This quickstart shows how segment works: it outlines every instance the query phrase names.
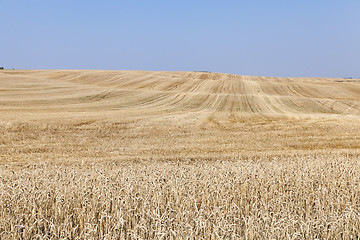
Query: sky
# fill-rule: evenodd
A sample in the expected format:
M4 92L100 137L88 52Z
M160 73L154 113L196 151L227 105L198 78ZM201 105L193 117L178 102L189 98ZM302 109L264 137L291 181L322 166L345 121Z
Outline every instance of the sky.
M258 76L291 77L347 77L360 78L360 0L216 0L191 0L174 1L150 0L130 0L126 1L102 0L0 0L0 67L20 69L88 69L121 70L190 71L206 71Z

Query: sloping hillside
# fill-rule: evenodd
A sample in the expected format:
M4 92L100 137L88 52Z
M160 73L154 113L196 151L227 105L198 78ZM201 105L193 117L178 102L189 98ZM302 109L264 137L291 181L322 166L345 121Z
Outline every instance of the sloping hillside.
M101 71L60 71L56 70L30 71L0 71L0 155L2 162L43 160L76 161L80 160L133 159L230 159L253 155L302 154L310 152L335 152L342 151L354 153L359 150L360 114L360 82L356 80L309 78L285 78L253 77L214 73L190 72Z
M335 114L360 115L360 80L331 79L311 78L285 78L253 77L214 73L192 72L156 72L134 71L1 71L0 76L0 104L7 109L41 109L45 107L49 110L59 109L72 111L88 109L100 111L123 109L139 109L144 108L157 110L178 111L226 111L240 113L278 114Z

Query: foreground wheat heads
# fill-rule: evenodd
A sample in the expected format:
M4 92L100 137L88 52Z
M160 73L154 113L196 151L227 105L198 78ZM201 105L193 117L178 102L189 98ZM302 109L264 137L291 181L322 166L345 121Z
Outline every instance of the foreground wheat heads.
M67 164L45 163L1 166L0 192L0 239L7 239L195 239L271 239L355 239L359 238L360 222L360 160L358 156L345 154L321 155L257 158L234 161L133 161L105 163L94 162L90 163Z

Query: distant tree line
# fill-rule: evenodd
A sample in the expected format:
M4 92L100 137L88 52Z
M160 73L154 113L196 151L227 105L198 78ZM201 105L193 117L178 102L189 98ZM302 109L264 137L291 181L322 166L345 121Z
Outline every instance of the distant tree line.
M4 70L5 68L1 66L0 65L0 70ZM15 70L13 67L12 70Z

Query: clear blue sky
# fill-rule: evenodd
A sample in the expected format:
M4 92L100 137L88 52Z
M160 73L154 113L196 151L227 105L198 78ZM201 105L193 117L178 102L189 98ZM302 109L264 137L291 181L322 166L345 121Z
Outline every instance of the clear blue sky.
M360 0L280 0L196 1L184 0L180 1L136 0L119 1L109 0L0 0L0 66L19 69L98 69L121 70L168 70L181 71L204 70L245 75L277 76L332 77L360 77Z

